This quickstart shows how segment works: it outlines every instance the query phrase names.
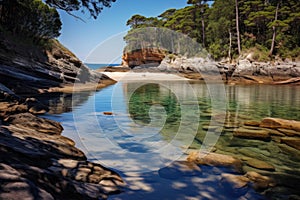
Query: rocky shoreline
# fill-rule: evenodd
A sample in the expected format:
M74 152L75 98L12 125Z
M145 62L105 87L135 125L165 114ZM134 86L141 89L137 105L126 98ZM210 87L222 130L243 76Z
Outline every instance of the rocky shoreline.
M43 93L51 95L50 93L92 91L99 89L115 82L104 75L90 70L78 60L75 56L56 41L51 50L44 50L34 47L13 43L8 39L0 38L0 120L0 199L105 199L112 194L120 193L124 184L120 176L113 171L98 164L89 162L83 152L75 147L75 142L61 135L63 128L59 123L39 116L49 111L49 107L32 96Z
M277 59L277 61L259 62L254 59L252 53L241 56L237 59L235 61L229 62L225 60L218 62L212 60L208 57L194 57L188 58L184 56L180 56L169 54L158 49L143 49L132 52L125 52L123 56L122 70L123 72L125 67L135 72L160 72L175 73L193 80L206 80L214 82L222 82L230 84L287 84L300 85L300 63L292 60L284 60ZM113 71L110 67L107 71Z

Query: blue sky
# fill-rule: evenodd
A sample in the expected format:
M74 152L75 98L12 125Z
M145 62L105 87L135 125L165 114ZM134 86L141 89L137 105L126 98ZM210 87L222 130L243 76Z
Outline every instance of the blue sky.
M118 49L118 53L122 51L119 49L123 47L123 43L118 41L129 29L126 25L127 20L134 14L140 14L147 17L159 15L169 8L182 8L186 6L187 0L117 0L112 6L111 8L105 8L99 16L97 20L90 18L88 14L84 15L80 13L74 13L85 20L84 22L69 15L64 12L60 11L61 17L63 24L61 35L58 39L64 45L78 56L81 60L85 61L91 51L97 49L102 49L102 53L98 53L99 59L94 59L90 62L111 63L111 58L108 59L100 58L102 56L109 55L111 51L112 53ZM115 38L114 35L118 35ZM100 45L104 43L104 45Z

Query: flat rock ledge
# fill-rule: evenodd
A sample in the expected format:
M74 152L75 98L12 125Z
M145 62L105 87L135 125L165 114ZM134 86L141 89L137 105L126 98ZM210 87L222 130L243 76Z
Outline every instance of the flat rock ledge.
M23 113L16 109L16 114L7 115L0 117L0 194L0 199L84 199L107 199L108 195L120 193L124 186L124 182L118 174L98 164L89 162L83 152L75 147L75 142L70 139L60 135L63 129L59 123L48 119L41 118L27 112Z

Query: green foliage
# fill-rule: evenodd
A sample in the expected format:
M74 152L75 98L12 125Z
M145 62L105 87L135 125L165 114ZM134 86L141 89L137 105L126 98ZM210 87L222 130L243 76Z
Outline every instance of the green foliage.
M200 0L188 0L187 3L192 5L179 9L168 9L157 17L146 17L140 16L138 23L127 23L133 29L127 34L130 35L135 28L152 27L164 27L184 34L188 36L206 47L213 58L220 59L229 56L234 57L238 56L235 10L235 0L215 0L211 6L208 6L208 1ZM295 57L299 56L298 52L300 45L300 0L238 0L239 20L239 27L242 49L246 50L248 49L258 53L256 56L258 60L267 60L272 57L266 52L270 51L272 44L274 44L274 48L271 54L278 55L284 57ZM140 40L130 36L126 38L126 42L129 37L133 40Z
M268 61L270 60L269 53L267 48L261 45L257 44L256 43L255 47L253 47L247 50L248 53L252 53L252 59L259 62L263 62Z
M83 13L86 9L95 20L99 14L103 9L105 7L110 7L112 2L114 2L117 0L46 0L45 2L52 7L59 9L61 9L71 14L71 12L80 10L81 9Z
M29 38L38 43L41 40L54 38L60 35L61 26L62 26L58 12L53 8L51 8L40 0L4 0L1 2L0 17L1 15L0 22L1 27L15 35L20 35L23 37Z

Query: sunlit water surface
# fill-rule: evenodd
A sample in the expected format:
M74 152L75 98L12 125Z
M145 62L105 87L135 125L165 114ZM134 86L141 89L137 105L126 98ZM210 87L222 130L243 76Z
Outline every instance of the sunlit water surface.
M209 84L172 81L170 82L123 82L107 87L96 92L83 93L72 95L59 95L48 102L52 106L51 113L47 117L61 122L64 128L64 135L75 140L77 144L87 155L89 160L96 162L117 170L125 177L133 173L135 178L132 184L137 184L132 190L145 190L140 195L146 194L153 197L162 195L157 189L161 188L172 191L166 199L176 196L196 198L200 199L229 198L228 194L218 195L213 191L208 192L208 197L205 197L203 185L212 185L217 184L219 180L216 176L210 177L222 173L206 174L202 170L202 185L195 180L200 174L189 174L188 179L181 173L174 174L167 172L167 177L162 178L161 170L174 161L184 159L186 154L191 150L213 150L217 152L236 156L240 158L251 157L266 161L275 166L278 173L292 173L300 175L299 154L293 154L289 151L285 151L273 141L269 142L257 140L246 140L233 137L232 133L245 121L253 120L258 121L266 117L276 117L295 120L300 120L300 88L293 86L252 85L246 86L226 86L219 84ZM122 199L143 198L129 193L114 197ZM179 189L173 186L167 187L168 182L174 184L172 177L180 177ZM189 186L190 181L195 184Z

